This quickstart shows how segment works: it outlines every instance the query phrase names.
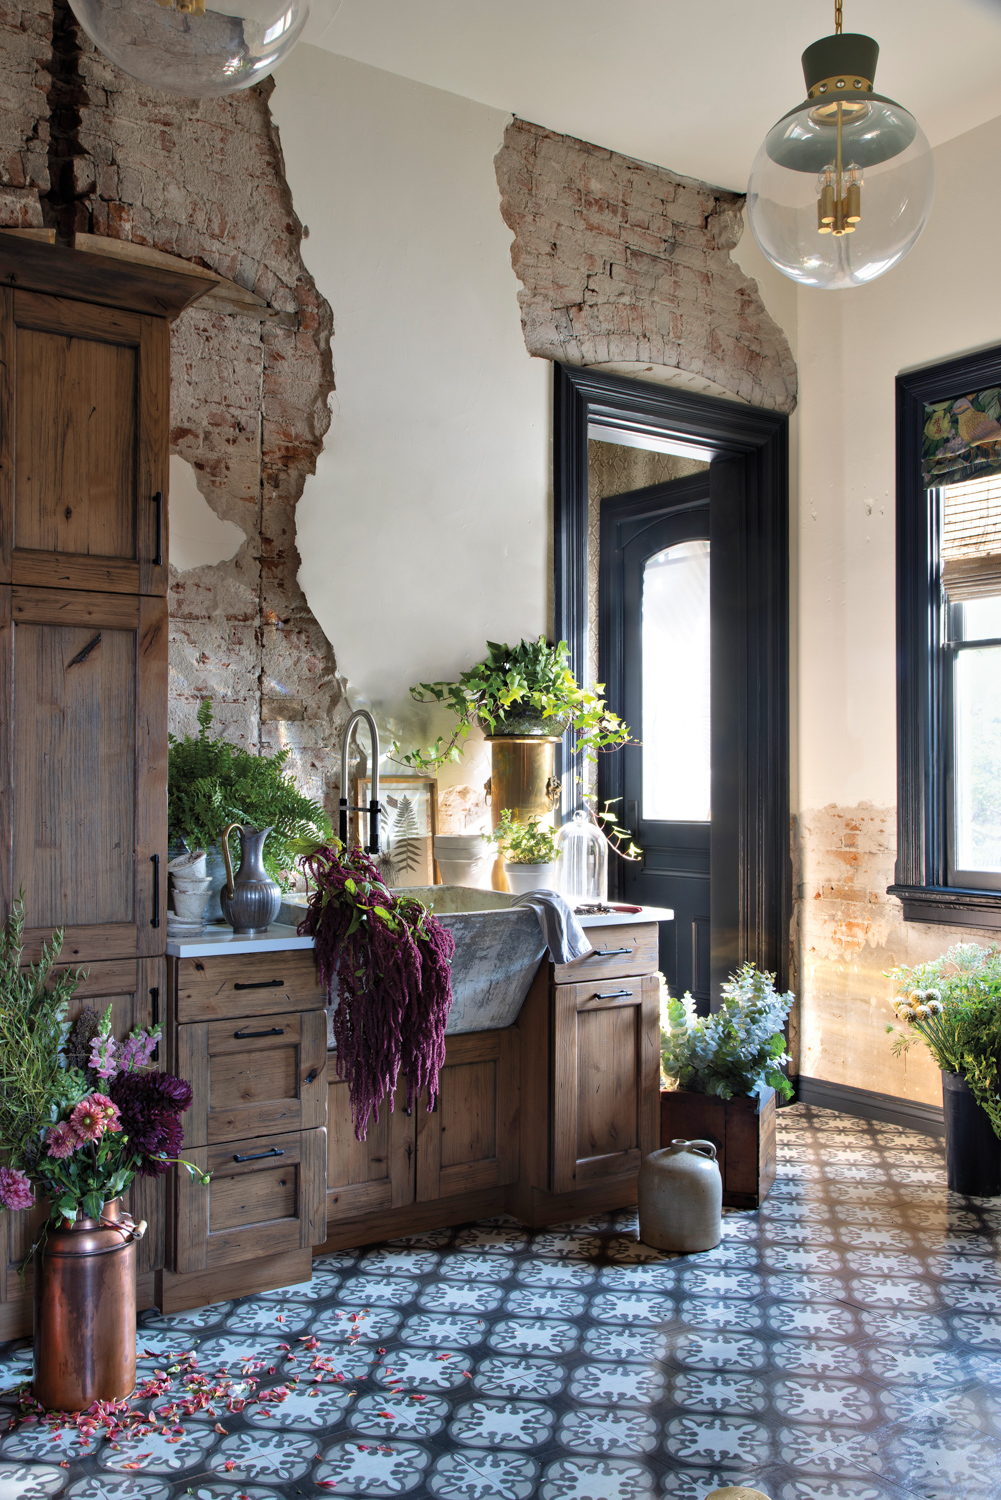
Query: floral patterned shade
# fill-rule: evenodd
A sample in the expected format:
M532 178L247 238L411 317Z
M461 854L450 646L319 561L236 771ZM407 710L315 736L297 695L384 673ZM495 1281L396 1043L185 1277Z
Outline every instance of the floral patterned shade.
M969 479L1001 472L1001 388L995 386L963 396L926 405L922 457L923 480L926 488L956 484Z

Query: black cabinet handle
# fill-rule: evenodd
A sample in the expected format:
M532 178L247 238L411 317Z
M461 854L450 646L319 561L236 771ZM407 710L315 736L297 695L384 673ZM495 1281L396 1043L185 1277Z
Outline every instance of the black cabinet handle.
M155 854L150 857L153 868L153 891L151 927L157 929L160 925L160 854Z
M631 954L633 950L629 947L623 947L614 949L603 948L594 950L591 954L585 955L585 959L614 956Z
M240 1163L272 1157L279 1157L285 1155L284 1151L277 1148L271 1148L271 1149L260 1153L250 1154L235 1154L233 1157L234 1162Z
M233 989L239 991L244 991L284 987L284 981L281 979L275 979L270 981L254 983L246 983L234 982Z
M163 562L162 546L163 534L163 495L161 491L157 491L152 497L155 508L156 543L154 561L154 566L162 566Z
M317 1079L320 1070L314 1067L306 1076L304 1082L307 1084L311 1083Z
M159 1022L159 987L152 987L148 990L151 1002L151 1027L155 1028ZM150 1061L159 1061L159 1041L156 1046L152 1051Z
M598 1000L616 999L626 997L632 997L634 991L626 989L610 992L596 992L591 998Z
M280 1035L284 1035L284 1028L273 1027L269 1029L255 1031L243 1030L234 1032L234 1039L244 1039L268 1036Z

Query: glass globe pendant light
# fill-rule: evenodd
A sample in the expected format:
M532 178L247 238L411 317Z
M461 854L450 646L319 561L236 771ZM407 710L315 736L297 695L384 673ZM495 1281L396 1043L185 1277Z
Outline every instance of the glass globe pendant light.
M774 124L757 154L748 183L747 214L753 234L762 251L778 269L796 281L820 288L835 289L868 283L895 266L915 244L927 222L934 194L934 163L929 143L911 113L872 89L879 47L869 36L842 33L842 0L835 0L835 33L809 46L801 57L809 97Z
M224 95L256 83L283 61L298 40L309 14L309 0L70 0L73 12L94 44L126 74L153 88L189 98Z

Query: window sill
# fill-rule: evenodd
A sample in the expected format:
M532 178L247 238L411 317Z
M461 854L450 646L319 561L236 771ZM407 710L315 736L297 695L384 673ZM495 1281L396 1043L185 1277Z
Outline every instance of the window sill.
M1001 892L930 886L891 885L886 892L902 900L904 920L961 927L1001 929Z

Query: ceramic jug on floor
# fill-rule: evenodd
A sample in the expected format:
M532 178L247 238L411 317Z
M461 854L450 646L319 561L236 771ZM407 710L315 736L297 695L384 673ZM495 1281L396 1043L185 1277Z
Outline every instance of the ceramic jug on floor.
M648 1155L640 1165L638 1183L639 1231L641 1240L652 1247L677 1253L705 1251L718 1245L722 1236L722 1180L717 1162L715 1145L711 1141L674 1139L668 1147Z
M223 914L236 935L249 936L264 932L277 916L281 902L281 889L270 877L263 863L263 847L271 826L259 830L232 822L224 831L221 843L226 866L227 882L220 895ZM234 877L228 841L232 829L239 829L241 856L239 869Z

